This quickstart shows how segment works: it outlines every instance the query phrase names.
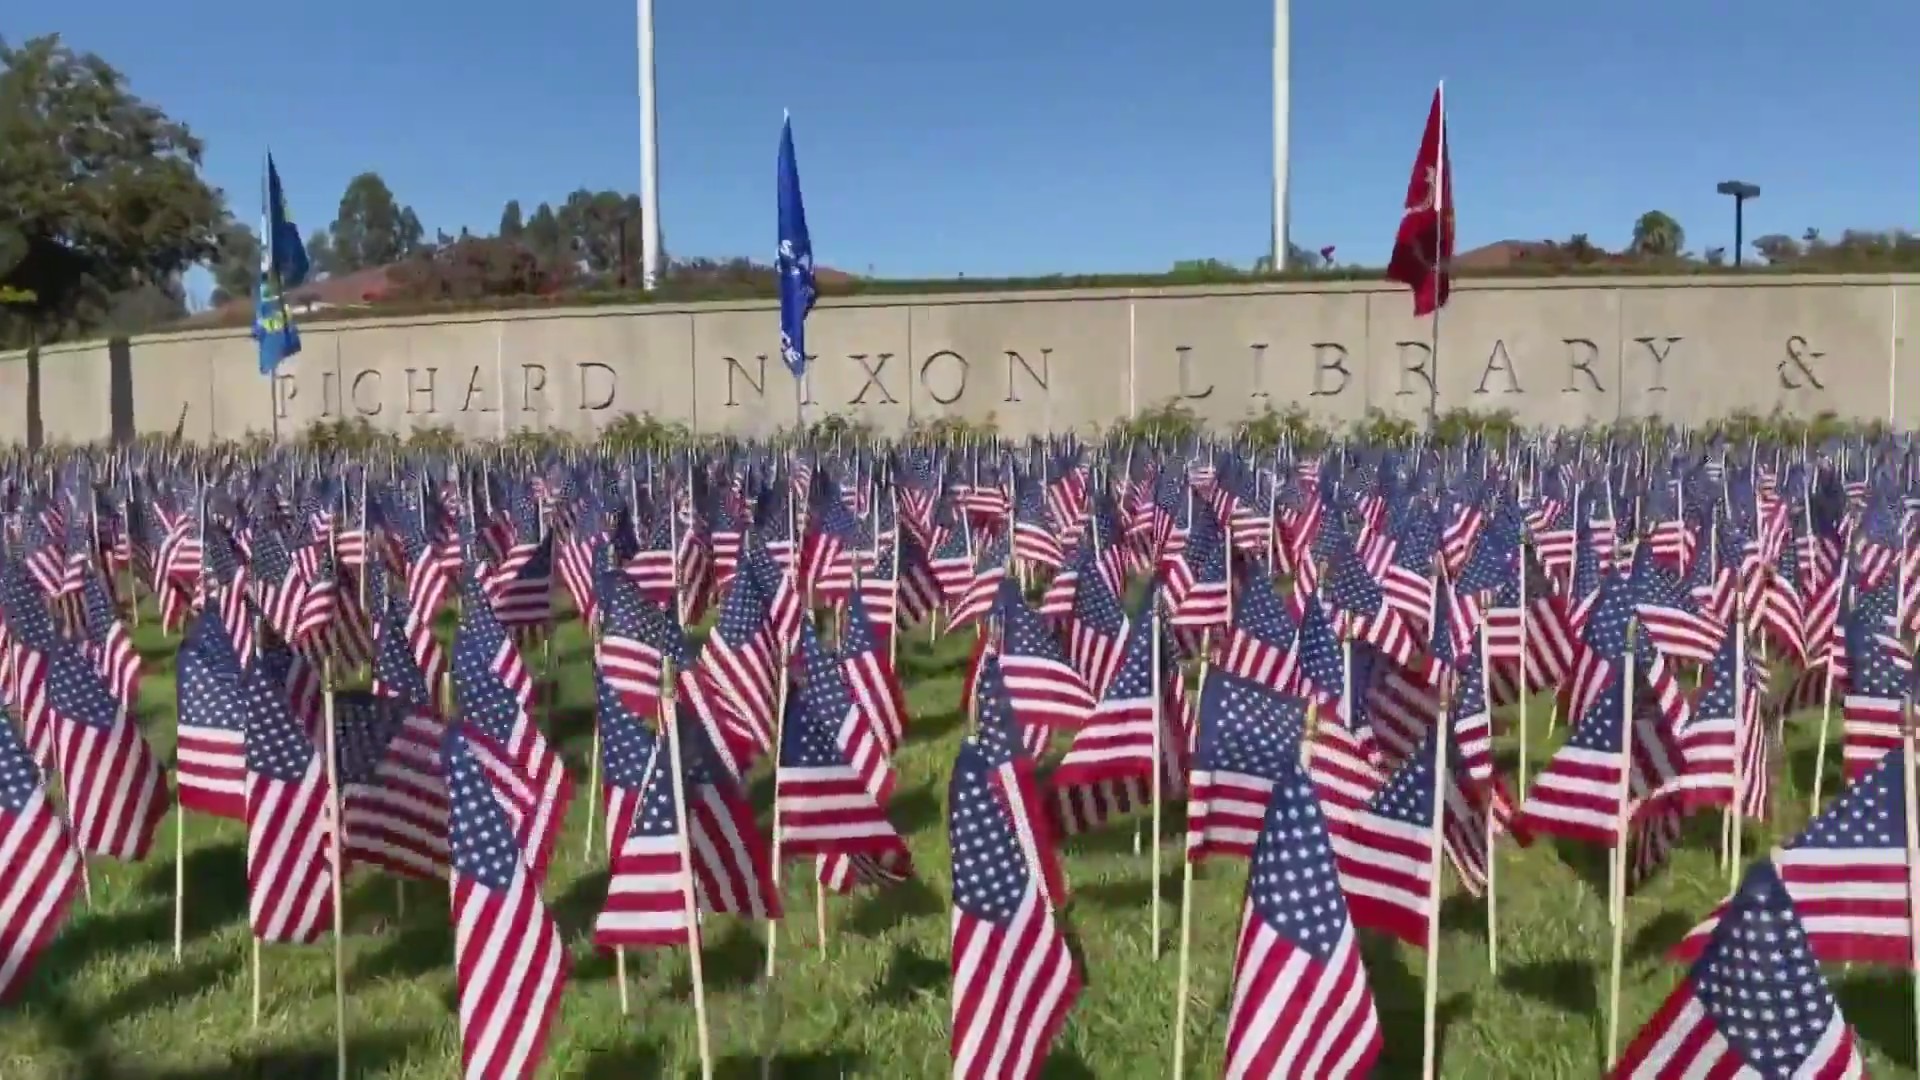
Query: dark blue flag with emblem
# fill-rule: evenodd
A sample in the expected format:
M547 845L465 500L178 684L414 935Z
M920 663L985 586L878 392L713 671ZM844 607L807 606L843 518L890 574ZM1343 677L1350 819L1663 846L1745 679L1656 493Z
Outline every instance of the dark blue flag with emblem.
M300 352L299 334L286 305L285 291L304 283L311 265L299 233L288 212L284 191L271 154L267 157L260 238L261 260L253 333L259 347L259 364L262 375L271 375L285 359Z
M779 277L782 359L798 381L804 373L806 365L804 322L817 297L811 244L805 213L789 117L783 124L778 163L777 190L779 239L776 266Z

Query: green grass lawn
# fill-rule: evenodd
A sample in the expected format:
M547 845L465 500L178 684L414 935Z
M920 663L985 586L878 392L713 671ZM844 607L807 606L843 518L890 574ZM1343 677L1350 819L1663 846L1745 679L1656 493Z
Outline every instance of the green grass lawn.
M22 1000L0 1011L0 1078L333 1077L332 947L266 947L262 1020L254 1029L241 827L196 817L187 822L187 941L183 960L172 958L173 820L166 821L144 865L92 862L93 906L80 903ZM912 718L891 816L913 846L919 878L883 894L830 899L824 956L814 926L810 864L788 868L779 971L769 998L761 992L765 929L723 919L711 925L704 957L713 1050L721 1076L758 1076L761 1049L773 1047L777 1075L934 1077L947 1074L949 871L944 815L945 779L964 726L959 677L966 643L912 634L903 645L901 668ZM1608 945L1603 863L1595 853L1543 845L1501 848L1498 869L1498 972L1490 969L1484 903L1459 895L1446 904L1440 958L1441 1064L1450 1078L1597 1076L1604 1051ZM1166 901L1159 958L1151 942L1149 854L1136 852L1131 828L1074 842L1065 861L1074 896L1067 911L1089 983L1045 1071L1048 1077L1165 1077L1171 1062L1181 882L1176 839L1185 826L1177 808L1167 814L1160 892ZM347 883L346 969L351 1070L357 1076L440 1078L457 1074L459 1056L446 891L360 873ZM545 895L573 946L575 962L543 1074L578 1078L698 1075L694 1020L685 952L631 954L631 1011L623 1016L614 962L591 949L587 933L606 886L604 851L584 855L585 797L577 799ZM1717 860L1718 819L1702 814L1670 870L1628 905L1623 1041L1653 1010L1683 972L1661 955L1727 891ZM1196 880L1188 1047L1190 1075L1220 1075L1231 956L1242 904L1244 868L1226 863L1205 868ZM1902 974L1830 972L1876 1076L1915 1075L1911 980ZM1370 939L1366 954L1386 1036L1382 1075L1417 1075L1421 1059L1422 953ZM545 722L584 785L591 742L593 696L584 635L570 621L553 646L558 696ZM150 617L136 637L146 658L142 719L159 753L172 756L173 642L154 630ZM1795 722L1780 779L1783 836L1804 820L1815 724ZM1546 760L1545 709L1535 709L1535 762ZM769 785L762 776L753 794L765 817ZM1775 838L1763 831L1746 849L1762 852ZM1502 740L1502 760L1511 775L1514 746Z

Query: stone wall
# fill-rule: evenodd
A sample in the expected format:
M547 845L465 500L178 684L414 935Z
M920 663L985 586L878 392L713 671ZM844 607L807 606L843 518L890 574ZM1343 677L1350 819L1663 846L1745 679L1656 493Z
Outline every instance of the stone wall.
M851 298L822 303L807 324L814 364L804 391L808 418L842 412L891 431L943 416L996 420L1008 434L1093 427L1175 398L1219 424L1298 403L1326 422L1354 421L1372 407L1410 418L1423 414L1436 384L1439 408L1511 409L1529 423L1558 425L1654 415L1692 424L1742 409L1903 421L1920 401L1920 275L1516 279L1463 281L1436 323L1414 318L1406 291L1369 282ZM385 429L446 424L473 436L526 428L587 432L629 411L685 421L703 432L766 433L794 421L794 383L777 358L777 309L772 303L706 303L321 321L303 324L304 351L268 386L246 330L203 331L44 347L34 365L24 353L0 354L0 441L25 440L35 422L46 440L84 441L180 428L193 439L298 431L315 420L362 417Z

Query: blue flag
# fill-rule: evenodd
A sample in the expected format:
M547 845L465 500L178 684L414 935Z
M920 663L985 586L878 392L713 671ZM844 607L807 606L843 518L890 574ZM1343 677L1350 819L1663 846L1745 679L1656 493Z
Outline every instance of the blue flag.
M779 276L782 348L782 360L798 380L803 375L806 365L804 323L817 298L811 244L805 214L789 118L783 124L778 166L778 210L779 244L776 267Z
M266 188L260 233L261 265L253 333L258 343L261 374L271 374L288 357L298 353L301 347L298 332L286 306L285 291L304 283L310 270L310 262L297 226L292 222L277 169L269 153L267 164Z

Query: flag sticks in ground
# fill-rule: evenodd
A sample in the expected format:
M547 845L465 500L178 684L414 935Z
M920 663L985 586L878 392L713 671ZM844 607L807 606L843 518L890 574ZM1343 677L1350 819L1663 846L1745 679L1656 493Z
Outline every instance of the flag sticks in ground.
M1616 823L1616 841L1609 858L1609 916L1611 920L1610 960L1605 1061L1608 1071L1617 1063L1620 1050L1619 1031L1624 932L1626 919L1625 891L1629 868L1627 861L1631 815L1631 779L1633 768L1634 707L1636 700L1636 640L1639 628L1637 617L1628 621L1625 640L1622 702L1621 707L1621 774L1618 793L1619 816Z
M1443 896L1443 873L1446 794L1450 786L1446 745L1450 740L1454 691L1452 673L1443 673L1433 740L1434 747L1429 863L1423 1015L1423 1080L1433 1080L1438 1076L1437 1065L1438 1038L1437 1018L1440 941L1440 912Z
M1486 889L1486 920L1489 972L1497 974L1498 969L1497 872L1498 853L1496 843L1498 835L1494 810L1497 769L1496 774L1488 777L1483 798L1485 803ZM1489 683L1490 667L1486 628L1484 618L1475 631L1475 644L1479 657L1480 700L1487 711L1488 738L1490 743L1493 735L1492 700ZM1522 702L1525 697L1524 681L1521 690ZM1526 653L1523 635L1522 656Z
M1157 589L1155 594L1150 603L1151 613L1149 627L1151 638L1150 679L1152 703L1152 766L1150 772L1151 830L1150 879L1151 913L1150 917L1151 955L1157 962L1162 950L1161 850L1161 831L1163 812L1163 764L1167 749L1164 745L1163 730L1164 719L1161 618Z
M1186 1022L1191 981L1191 949L1194 872L1194 855L1189 842L1182 842L1182 884L1174 1026L1173 1075L1177 1078L1184 1076ZM1211 632L1210 628L1203 640L1198 667L1196 701L1204 698L1211 651ZM1200 721L1198 715L1189 715L1189 731L1197 734ZM1189 780L1188 816L1192 813L1191 780ZM1154 877L1154 895L1158 896L1158 873ZM1157 686L1153 697L1158 709L1160 697ZM1157 681L1159 668L1156 657L1154 672ZM1159 767L1156 754L1156 793ZM1194 750L1190 736L1188 751ZM1158 738L1159 724L1154 729Z
M1910 687L1903 696L1901 707L1901 745L1906 858L1909 897L1920 897L1920 804L1916 789L1916 784L1915 727L1914 695ZM1908 930L1913 974L1916 1054L1920 1056L1920 904L1910 902Z
M332 906L333 965L338 1076L343 1080L348 1076L343 887L345 872L342 841L343 809L338 762L335 711L335 690L331 655L322 658L323 746L331 825L328 829Z
M705 992L700 921L693 876L693 860L680 727L677 719L673 658L663 656L660 695L660 727L668 745L681 872L684 913L688 930L689 970L702 1079L712 1080L713 1070ZM624 963L621 963L621 979L623 996L625 991ZM624 960L624 949L617 956Z

